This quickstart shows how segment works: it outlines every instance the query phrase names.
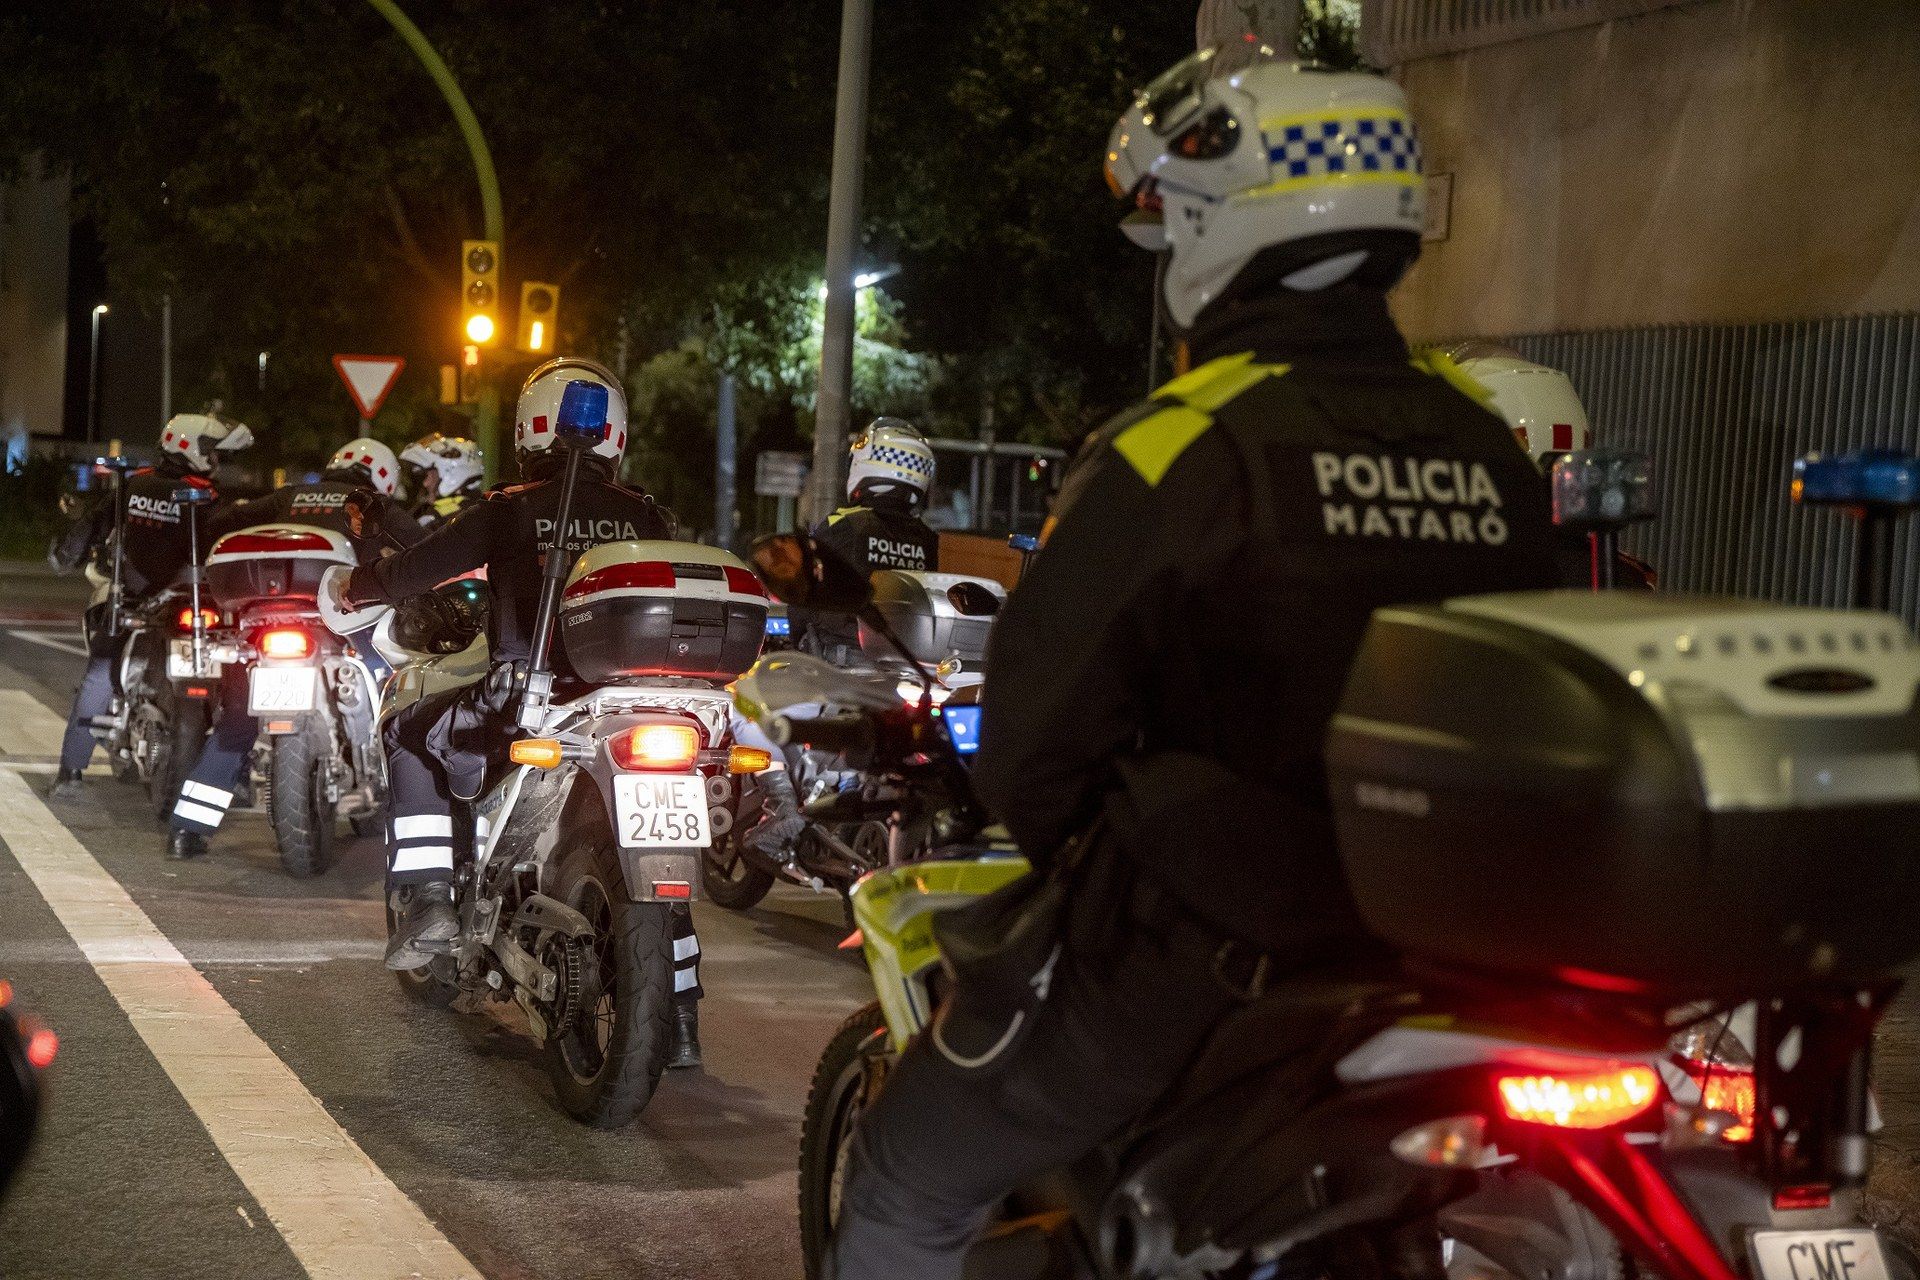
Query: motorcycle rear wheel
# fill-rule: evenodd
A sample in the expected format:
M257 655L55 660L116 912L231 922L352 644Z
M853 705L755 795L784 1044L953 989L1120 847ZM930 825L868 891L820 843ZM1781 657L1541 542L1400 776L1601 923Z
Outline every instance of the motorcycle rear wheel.
M336 817L333 805L325 800L325 784L330 764L331 744L323 723L314 715L306 715L294 732L273 736L271 748L271 782L269 790L269 814L282 867L295 878L309 878L327 870L334 860L336 849Z
M617 853L603 820L585 829L563 834L554 895L586 916L596 927L584 959L577 1006L546 1043L546 1061L561 1107L574 1117L593 1128L614 1129L630 1123L648 1104L664 1069L670 1048L674 989L671 906L633 901L627 893Z
M771 889L774 879L773 873L754 864L742 845L743 830L738 828L724 836L719 837L703 851L701 862L702 886L707 898L728 910L745 911L759 904Z
M882 1007L874 1001L849 1016L832 1037L816 1065L804 1114L799 1169L798 1206L806 1280L820 1280L826 1272L827 1254L839 1214L840 1195L845 1176L853 1129L866 1100L866 1076L872 1060L887 1051L886 1028Z

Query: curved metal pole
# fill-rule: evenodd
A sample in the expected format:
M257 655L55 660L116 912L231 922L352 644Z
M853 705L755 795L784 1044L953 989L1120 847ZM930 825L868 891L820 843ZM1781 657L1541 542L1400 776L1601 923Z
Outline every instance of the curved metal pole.
M484 238L500 244L502 264L504 260L503 212L499 188L491 154L476 117L450 69L417 26L390 0L367 0L391 24L428 71L453 113L475 165L482 200ZM498 390L490 379L483 378L474 420L475 438L484 453L487 481L494 479L498 466Z

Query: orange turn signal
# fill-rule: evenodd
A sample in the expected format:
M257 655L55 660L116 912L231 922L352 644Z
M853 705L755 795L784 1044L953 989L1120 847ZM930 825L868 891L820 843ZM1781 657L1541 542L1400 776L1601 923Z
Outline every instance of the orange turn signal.
M1588 1130L1608 1128L1636 1117L1656 1105L1660 1092L1659 1076L1650 1066L1612 1066L1593 1071L1550 1074L1499 1076L1496 1083L1502 1110L1509 1119L1554 1127Z
M773 755L765 749L736 745L729 750L729 772L735 774L757 773L772 767Z
M509 749L509 758L513 763L544 769L550 769L560 766L563 758L562 746L557 740L534 738L513 741Z

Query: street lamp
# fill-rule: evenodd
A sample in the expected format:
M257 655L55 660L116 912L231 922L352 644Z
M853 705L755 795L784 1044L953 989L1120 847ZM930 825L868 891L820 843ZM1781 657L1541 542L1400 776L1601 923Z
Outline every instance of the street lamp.
M95 440L98 408L98 379L101 318L108 312L108 304L102 303L92 308L89 360L87 415L87 440L89 444Z

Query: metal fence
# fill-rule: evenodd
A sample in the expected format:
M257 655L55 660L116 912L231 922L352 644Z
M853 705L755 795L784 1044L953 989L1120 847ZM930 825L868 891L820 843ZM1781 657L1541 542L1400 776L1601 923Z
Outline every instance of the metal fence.
M1416 58L1451 53L1574 27L1589 25L1695 0L1362 0L1361 31L1365 58L1376 66L1389 67Z
M1503 338L1528 358L1566 371L1583 398L1600 444L1648 451L1653 456L1663 510L1658 520L1631 533L1628 542L1657 566L1666 587L1822 605L1846 603L1854 538L1850 522L1837 512L1796 508L1790 502L1791 462L1805 453L1884 445L1920 452L1920 314L1897 314L1735 326L1670 326ZM1896 544L1894 607L1911 622L1920 622L1920 520L1908 520Z

